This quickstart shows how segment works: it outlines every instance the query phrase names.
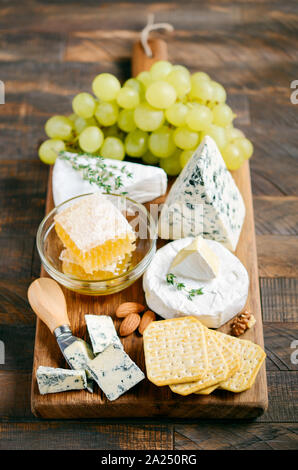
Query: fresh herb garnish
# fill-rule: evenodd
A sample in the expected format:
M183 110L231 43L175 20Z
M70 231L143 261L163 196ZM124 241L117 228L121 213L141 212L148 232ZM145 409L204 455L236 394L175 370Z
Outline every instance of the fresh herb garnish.
M203 293L202 288L196 289L188 289L185 285L184 283L178 282L176 276L172 273L168 273L166 276L166 280L168 284L172 285L177 290L181 291L183 290L187 294L187 298L192 301L195 296L199 295L203 295Z
M95 184L99 187L103 189L106 193L110 193L114 191L118 191L123 185L122 176L120 175L116 176L113 169L129 178L133 178L133 174L127 170L126 165L120 168L115 165L105 163L105 159L103 157L87 153L77 154L64 151L59 152L59 158L69 162L74 170L82 172L83 179ZM119 194L125 195L128 192L123 192ZM85 161L82 157L88 157Z

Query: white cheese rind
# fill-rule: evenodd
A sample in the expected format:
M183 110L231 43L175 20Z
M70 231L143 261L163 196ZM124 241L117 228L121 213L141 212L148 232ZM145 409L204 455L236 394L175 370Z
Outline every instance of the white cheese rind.
M210 240L205 240L219 258L220 263L218 276L210 281L197 281L179 276L176 281L184 283L187 289L195 289L202 288L204 295L196 295L190 301L184 289L180 291L166 282L166 275L170 272L170 266L177 253L191 242L191 238L186 238L169 243L158 251L143 277L143 286L148 307L164 318L172 318L184 315L196 316L208 328L218 328L242 310L247 300L249 281L246 269L236 257L220 243Z
M92 376L106 396L111 401L115 400L138 383L145 378L144 374L125 352L124 350L117 345L112 344L100 354L88 365L88 369Z
M214 140L207 135L185 167L171 189L162 210L159 222L159 234L161 238L170 239L176 239L185 237L202 235L202 236L219 242L234 252L237 245L245 216L245 206L241 195L230 173L227 168Z
M126 192L130 198L138 202L143 203L154 199L166 193L167 185L167 176L163 169L156 167L123 161L105 159L104 162L109 166L118 167L112 170L116 177L121 176L123 184L119 190L114 190L111 192L120 193ZM58 157L56 160L53 171L53 180L52 185L54 202L56 206L69 199L76 196L92 192L103 192L101 188L95 184L83 179L82 172L73 169L70 162L63 160ZM125 167L132 175L131 179L120 171ZM84 162L89 161L92 165L92 159L86 155L79 158Z
M110 316L102 315L89 315L88 313L85 317L87 328L91 342L94 354L102 353L108 346L112 344L116 344L122 348L122 344L118 336L112 319Z
M39 366L36 373L36 376L40 394L44 395L45 394L54 393L72 390L82 390L87 387L87 383L86 374L84 370L70 370L58 368Z

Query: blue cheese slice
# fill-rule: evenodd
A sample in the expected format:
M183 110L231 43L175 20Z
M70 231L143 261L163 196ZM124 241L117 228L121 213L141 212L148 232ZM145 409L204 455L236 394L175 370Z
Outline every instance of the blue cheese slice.
M37 370L36 376L40 394L44 395L45 394L54 393L72 390L82 390L87 387L87 383L86 374L84 370L70 370L59 368L54 368L50 367L40 366Z
M227 168L214 140L208 136L206 136L185 167L171 189L162 210L159 222L159 233L161 238L172 239L177 239L190 236L194 237L200 235L204 237L221 243L230 250L234 251L237 245L245 216L245 206L241 195L230 173Z
M95 356L94 355L91 348L88 343L78 338L78 339L69 345L64 351L64 355L67 359L72 368L78 370L86 370L86 364L93 360ZM88 371L86 371L87 377L87 388L89 392L93 393L93 381Z
M167 176L164 170L160 168L142 164L110 159L104 159L100 161L105 167L105 174L103 174L102 165L98 165L100 159L85 155L81 155L69 152L65 152L56 159L53 171L53 195L55 206L73 197L92 192L103 192L107 191L93 182L90 182L86 174L86 168L89 167L92 173L92 178L94 182L98 178L104 177L107 184L111 186L111 192L116 193L128 193L129 197L140 203L150 201L164 194L167 188ZM79 166L81 170L75 170Z
M116 400L120 396L130 389L145 378L144 374L119 345L112 344L94 359L87 367L93 378L110 401Z
M91 342L94 354L102 353L108 346L112 344L116 344L122 348L122 344L118 336L112 319L110 316L102 315L89 315L88 313L85 317L87 328Z

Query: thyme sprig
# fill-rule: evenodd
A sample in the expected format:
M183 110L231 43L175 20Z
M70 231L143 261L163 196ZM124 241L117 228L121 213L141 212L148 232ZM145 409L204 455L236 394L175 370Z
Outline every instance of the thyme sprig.
M121 168L111 164L106 164L103 157L87 153L78 154L64 151L59 152L59 158L69 162L74 170L81 171L83 179L95 184L99 187L103 189L106 193L110 193L114 191L118 191L123 186L122 175L126 175L127 178L133 178L133 174L127 170L126 164ZM113 170L116 170L122 174L117 176ZM120 194L124 195L128 192L122 192ZM88 157L85 161L82 157Z
M166 276L166 280L168 284L173 286L173 287L179 291L183 291L187 294L187 298L192 301L195 296L199 295L203 295L203 293L202 288L196 289L188 289L185 285L184 283L180 282L177 281L177 277L172 273L168 273Z

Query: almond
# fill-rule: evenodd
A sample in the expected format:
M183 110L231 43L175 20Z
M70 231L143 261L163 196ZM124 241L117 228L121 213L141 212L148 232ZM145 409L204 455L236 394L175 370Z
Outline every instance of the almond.
M145 330L151 322L156 320L156 314L152 311L149 310L145 312L141 320L139 327L139 332L142 336Z
M121 318L123 318L133 313L138 314L146 309L144 306L136 302L125 302L118 306L117 310L116 311L116 317Z
M141 319L140 315L136 313L131 313L125 317L120 326L120 328L119 332L121 336L127 336L134 332L138 327L140 323Z

